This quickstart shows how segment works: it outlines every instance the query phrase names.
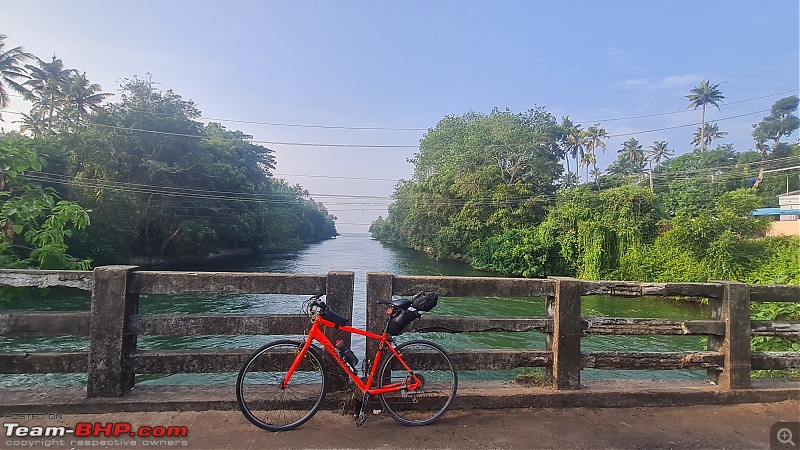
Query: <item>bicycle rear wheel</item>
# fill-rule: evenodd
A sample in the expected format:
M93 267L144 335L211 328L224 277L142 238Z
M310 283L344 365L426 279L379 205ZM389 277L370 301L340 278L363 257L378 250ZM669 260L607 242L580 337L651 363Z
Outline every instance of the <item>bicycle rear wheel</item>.
M378 395L382 406L396 421L411 426L420 426L432 423L446 412L456 394L458 381L456 369L451 359L441 347L433 342L421 340L413 340L399 345L396 349L414 373L424 383L418 389L390 392ZM379 377L382 386L400 382L413 383L412 375L392 352L384 362L380 370Z
M310 345L300 365L294 373L287 386L281 386L288 371L302 346L302 342L289 340L279 340L263 346L249 358L240 371L236 386L237 403L241 411L250 422L261 428L272 431L281 431L294 429L309 420L317 411L324 401L326 385L326 371L316 349Z

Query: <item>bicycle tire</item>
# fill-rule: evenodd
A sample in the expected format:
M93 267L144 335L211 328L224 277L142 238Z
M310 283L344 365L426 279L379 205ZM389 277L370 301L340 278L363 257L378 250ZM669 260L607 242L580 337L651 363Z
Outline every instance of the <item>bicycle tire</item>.
M289 385L282 389L280 386L296 355L302 347L302 342L291 340L278 340L265 345L256 351L242 367L237 379L236 388L237 403L245 418L258 427L271 431L284 431L296 428L311 419L321 406L325 399L327 382L327 372L318 351L312 346L308 348L303 361L294 374Z
M380 402L389 415L402 424L410 426L421 426L430 424L445 414L456 394L458 383L457 371L450 357L443 348L433 342L422 340L412 340L399 345L395 348L415 374L424 380L423 384L418 390L387 392L379 395ZM380 367L379 378L381 386L409 380L410 374L391 352Z

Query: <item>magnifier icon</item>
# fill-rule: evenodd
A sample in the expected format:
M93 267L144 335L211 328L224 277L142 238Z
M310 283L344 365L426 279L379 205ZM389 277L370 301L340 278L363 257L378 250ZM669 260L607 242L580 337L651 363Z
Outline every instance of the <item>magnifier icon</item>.
M793 439L793 435L791 430L787 428L782 428L777 431L776 437L779 443L784 444L789 444L793 447L797 447Z

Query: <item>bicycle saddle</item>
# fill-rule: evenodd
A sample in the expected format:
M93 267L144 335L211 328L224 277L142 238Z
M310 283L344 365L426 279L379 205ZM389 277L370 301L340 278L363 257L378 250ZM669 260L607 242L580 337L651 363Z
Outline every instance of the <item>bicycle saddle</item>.
M380 300L376 303L381 304L390 305L394 307L401 308L407 308L412 302L412 300L408 299L399 299L395 300Z

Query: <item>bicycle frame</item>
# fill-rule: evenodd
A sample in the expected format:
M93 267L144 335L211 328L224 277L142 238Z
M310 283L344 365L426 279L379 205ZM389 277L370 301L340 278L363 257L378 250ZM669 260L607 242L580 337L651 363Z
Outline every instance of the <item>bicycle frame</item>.
M317 316L300 351L299 351L282 384L283 387L288 386L290 379L300 364L306 352L314 340L318 341L342 368L356 385L366 394L373 395L404 390L413 391L421 386L422 382L403 359L400 353L396 351L385 332L380 335L349 326L337 326L332 322ZM379 340L379 345L369 374L365 383L355 374L338 354L332 342L322 331L323 327L338 329L345 332L361 335L371 339ZM413 383L398 382L377 388L373 388L374 377L377 372L382 352L385 347L389 349L397 358L413 379Z

